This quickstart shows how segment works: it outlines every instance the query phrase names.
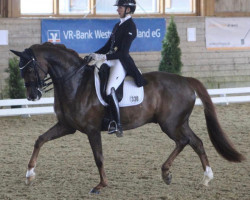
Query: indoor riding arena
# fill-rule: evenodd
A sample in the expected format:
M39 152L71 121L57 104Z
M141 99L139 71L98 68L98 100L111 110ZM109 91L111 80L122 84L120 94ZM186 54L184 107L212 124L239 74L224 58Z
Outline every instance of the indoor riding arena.
M112 200L250 200L250 22L250 2L246 0L181 0L125 0L0 0L0 7L0 200L46 200L63 199L71 200L89 199ZM142 102L132 105L142 98L138 93L127 93L135 90L126 89L126 81L123 87L123 98L130 95L130 104L122 105L121 101L118 109L121 119L115 115L114 120L118 128L120 119L123 130L123 137L119 134L108 134L108 128L103 122L107 112L98 93L97 80L93 70L98 63L91 64L101 56L106 61L120 50L118 46L110 48L108 53L96 53L109 39L113 45L118 39L114 36L129 19L131 15L136 26L136 36L129 50L129 54L147 82L144 86ZM165 57L169 59L171 53L166 53L164 44L170 44L171 40L166 39L171 32L169 28L174 22L180 40L181 60L180 76L169 72L159 72L159 67ZM119 26L117 31L112 29L117 22ZM117 58L124 68L123 58ZM165 60L167 64L172 65L173 61Z

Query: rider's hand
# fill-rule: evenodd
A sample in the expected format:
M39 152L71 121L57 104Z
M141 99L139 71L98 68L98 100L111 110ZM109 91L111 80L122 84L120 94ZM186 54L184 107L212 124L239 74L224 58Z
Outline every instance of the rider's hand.
M93 53L89 55L94 61L105 61L107 59L105 54L99 54Z
M86 61L88 64L92 59L93 58L89 55L88 55L83 58L85 62Z

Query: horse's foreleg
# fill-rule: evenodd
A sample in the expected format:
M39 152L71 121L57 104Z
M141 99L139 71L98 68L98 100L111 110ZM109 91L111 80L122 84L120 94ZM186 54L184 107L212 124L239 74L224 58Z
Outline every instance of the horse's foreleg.
M102 147L101 134L100 132L93 132L89 134L88 133L88 138L91 146L96 164L97 165L100 176L100 183L89 192L91 193L99 194L102 188L107 186L107 179L105 173L103 159Z
M35 177L35 173L34 171L40 149L44 143L49 142L47 141L53 140L58 138L69 134L73 134L75 131L75 130L67 128L58 123L50 129L39 137L35 143L33 152L30 160L28 165L28 169L26 175L26 183L29 184L33 181Z

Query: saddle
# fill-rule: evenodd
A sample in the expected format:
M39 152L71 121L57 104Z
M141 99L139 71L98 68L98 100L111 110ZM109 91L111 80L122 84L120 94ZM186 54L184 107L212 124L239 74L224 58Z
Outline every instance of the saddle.
M94 72L95 80L95 86L97 95L100 102L105 106L106 110L105 115L102 122L102 130L108 130L108 126L110 122L110 121L114 120L113 117L112 113L108 104L108 98L106 94L106 89L108 81L110 71L110 67L106 64L104 63L98 68L96 67ZM123 82L120 85L115 92L119 103L119 107L134 106L139 104L142 103L144 96L144 92L143 87L137 87L135 83L133 78L129 76L127 76Z
M130 76L126 76L125 79L116 91L117 98L119 102L119 107L121 107L134 106L139 104L142 103L144 96L144 91L143 87L139 87L135 84L134 79ZM104 106L108 106L107 102L106 89L109 75L110 67L106 64L102 64L99 68L95 68L94 74L96 93L99 100L102 104Z

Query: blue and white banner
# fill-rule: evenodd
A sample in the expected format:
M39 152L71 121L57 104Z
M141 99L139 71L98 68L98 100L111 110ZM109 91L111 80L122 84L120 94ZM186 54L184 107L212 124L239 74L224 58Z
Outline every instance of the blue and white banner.
M114 26L118 21L117 19L68 19L59 20L43 19L41 28L42 42L46 42L59 43L64 44L68 48L72 49L80 53L90 53L95 51L102 47L106 42L109 38L111 33ZM140 19L134 18L137 28L137 37L134 41L131 48L132 52L159 51L161 51L162 47L162 41L164 37L166 30L166 20L163 18L159 18L155 19L147 18Z

